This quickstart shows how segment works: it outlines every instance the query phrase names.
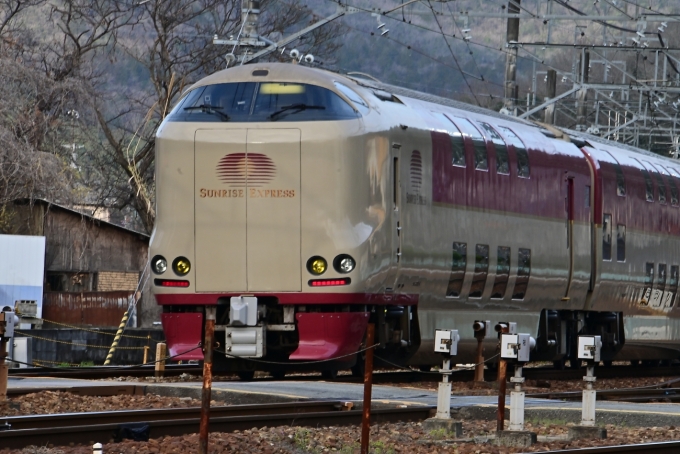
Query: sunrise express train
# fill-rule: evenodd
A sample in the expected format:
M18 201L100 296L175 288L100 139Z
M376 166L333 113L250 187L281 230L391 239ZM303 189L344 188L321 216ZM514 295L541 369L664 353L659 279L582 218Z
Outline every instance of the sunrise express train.
M516 322L518 332L529 333L538 340L531 359L560 362L574 357L578 334L602 335L604 361L678 358L680 331L676 298L680 260L680 162L595 137L561 131L434 96L292 64L256 64L228 69L211 75L190 88L159 128L156 145L157 219L150 250L155 298L163 308L162 320L170 352L178 359L203 359L200 347L205 307L217 305L217 341L216 368L239 371L245 378L255 370L270 370L279 375L301 363L317 370L331 371L353 365L369 321L376 323L377 355L390 361L419 366L441 363L433 351L434 329L459 329L461 341L455 362L473 362L476 345L472 325L477 320ZM487 336L486 352L493 352L496 336ZM307 363L337 357L336 362Z

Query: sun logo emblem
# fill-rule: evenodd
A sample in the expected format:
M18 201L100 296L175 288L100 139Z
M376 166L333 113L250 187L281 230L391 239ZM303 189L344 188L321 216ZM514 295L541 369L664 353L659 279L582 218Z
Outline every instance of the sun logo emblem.
M272 160L266 155L258 153L232 153L224 156L218 163L216 169L217 175L220 180L231 187L261 187L271 182L276 177L276 166Z

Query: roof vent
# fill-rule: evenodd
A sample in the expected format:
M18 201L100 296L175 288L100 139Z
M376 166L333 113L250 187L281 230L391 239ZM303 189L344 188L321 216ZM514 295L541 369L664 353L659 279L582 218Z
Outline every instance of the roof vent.
M269 73L269 71L264 69L257 69L259 70L255 70L252 72L252 76L267 76Z

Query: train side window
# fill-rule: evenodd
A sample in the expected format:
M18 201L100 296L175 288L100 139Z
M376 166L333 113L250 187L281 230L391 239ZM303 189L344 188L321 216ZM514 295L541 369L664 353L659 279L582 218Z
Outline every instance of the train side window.
M625 180L621 167L619 163L615 161L614 164L616 174L617 188L617 196L625 197L626 193Z
M666 264L659 264L658 267L658 289L663 290L664 290L665 285L666 281L666 272L667 268Z
M525 296L529 280L531 268L531 249L519 248L518 255L518 265L517 276L512 294L512 299L523 300Z
M488 170L488 153L485 139L479 131L469 120L454 116L456 125L461 129L463 133L469 135L472 141L474 150L474 161L475 169L484 171Z
M617 261L621 262L625 262L626 252L625 254L626 236L626 225L618 224L617 227Z
M671 171L659 165L661 172L667 179L669 183L671 196L671 206L678 206L679 202L679 198L678 189L675 181L672 175Z
M496 170L498 174L509 175L509 164L507 146L505 142L492 126L487 123L479 122L486 134L488 134L495 148L496 154Z
M491 295L491 299L502 299L505 295L510 272L511 248L509 247L499 246L497 252L497 265L495 278Z
M663 204L667 203L666 202L666 187L663 178L655 168L655 167L648 162L645 163L650 167L657 182L658 194L658 201Z
M612 257L612 218L611 214L603 214L602 241L602 252L603 260L609 261Z
M452 149L452 166L466 167L465 147L463 134L458 127L454 124L452 120L445 115L437 112L436 115L440 115L451 127L446 129L450 137Z
M667 302L666 307L672 307L674 303L675 299L675 295L677 291L678 287L678 281L679 269L678 265L672 265L670 268L669 290L670 294L671 292L670 301Z
M459 297L462 289L467 263L467 244L465 243L453 242L453 256L452 269L447 289L446 297Z
M506 127L498 127L504 134L507 140L513 147L517 156L517 166L518 176L522 178L530 178L530 165L527 150L524 144L513 131Z
M653 285L654 279L654 263L647 262L645 266L645 286L651 287Z
M475 252L475 264L474 273L470 290L469 296L475 298L481 298L487 280L489 263L489 246L477 244Z
M654 193L652 180L647 169L638 161L641 166L641 171L643 175L645 181L646 201L650 202L654 202Z

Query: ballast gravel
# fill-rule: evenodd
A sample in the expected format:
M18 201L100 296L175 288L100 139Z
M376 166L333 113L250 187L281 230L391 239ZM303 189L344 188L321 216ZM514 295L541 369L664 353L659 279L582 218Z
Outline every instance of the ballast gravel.
M455 440L440 432L425 432L420 423L406 423L386 424L371 427L370 452L376 454L396 454L400 453L419 454L498 454L541 451L676 440L680 439L680 431L674 427L657 427L641 429L607 426L608 438L603 440L566 441L567 426L536 422L528 423L526 428L539 434L539 443L527 448L511 448L494 446L491 437L495 430L495 422L465 422L465 439ZM352 454L360 452L360 427L322 427L312 428L290 427L276 427L237 431L233 433L211 433L209 443L209 452L213 454L318 454L331 453ZM143 442L104 443L103 454L189 454L197 452L198 434L159 438ZM91 454L92 446L47 447L31 447L20 450L0 449L0 454Z

